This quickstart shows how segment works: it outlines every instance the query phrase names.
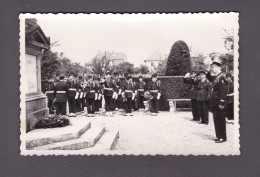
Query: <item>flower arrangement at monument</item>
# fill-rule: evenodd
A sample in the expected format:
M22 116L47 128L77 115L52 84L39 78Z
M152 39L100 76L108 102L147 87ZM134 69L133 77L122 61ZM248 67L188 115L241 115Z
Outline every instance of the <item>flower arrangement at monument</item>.
M35 127L36 129L43 128L51 128L60 127L64 127L70 124L69 118L67 116L61 115L48 115L50 116L42 119L39 119L36 123Z

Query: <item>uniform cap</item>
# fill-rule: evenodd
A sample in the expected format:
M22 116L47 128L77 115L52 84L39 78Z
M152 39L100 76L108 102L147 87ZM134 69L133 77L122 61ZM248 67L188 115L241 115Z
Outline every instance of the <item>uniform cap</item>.
M200 73L206 74L206 71L205 70L201 70Z
M92 75L88 75L87 77L88 79L92 79L94 77Z
M211 65L216 65L220 67L221 65L221 61L219 57L215 57L213 60L213 61Z
M152 77L152 78L156 78L157 76L157 74L153 74Z
M65 78L65 76L64 75L60 75L59 78L61 80Z
M143 78L141 74L138 78Z
M232 77L232 74L231 73L227 73L226 76L227 77Z
M107 72L106 70L106 75L110 74L112 73L108 70Z
M77 78L82 79L83 77L81 75Z
M114 76L118 76L119 75L118 72L114 72L113 74Z

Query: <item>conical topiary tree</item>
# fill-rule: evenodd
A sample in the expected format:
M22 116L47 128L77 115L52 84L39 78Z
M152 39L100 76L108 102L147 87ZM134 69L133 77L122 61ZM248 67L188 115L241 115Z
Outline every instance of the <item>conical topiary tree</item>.
M186 74L186 73L190 71L191 65L189 49L187 45L184 41L178 40L180 41L175 42L172 47L168 58L166 69L166 76L182 76Z

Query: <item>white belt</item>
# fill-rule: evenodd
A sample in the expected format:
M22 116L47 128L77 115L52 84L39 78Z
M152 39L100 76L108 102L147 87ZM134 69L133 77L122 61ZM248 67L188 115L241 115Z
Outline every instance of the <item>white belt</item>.
M134 92L131 90L125 90L125 92Z
M92 92L92 93L96 91L94 90L89 91Z
M138 89L138 91L144 91L144 89Z
M46 91L46 93L54 93L54 91Z
M103 89L109 90L113 90L113 88L105 88Z
M150 90L150 92L158 92L158 90Z
M66 91L58 91L55 93L66 93Z
M76 89L74 88L69 88L70 91L76 91Z

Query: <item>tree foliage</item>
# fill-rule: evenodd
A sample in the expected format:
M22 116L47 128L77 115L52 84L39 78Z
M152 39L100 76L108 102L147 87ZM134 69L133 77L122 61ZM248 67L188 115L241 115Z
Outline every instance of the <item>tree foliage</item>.
M135 72L135 70L134 65L128 62L124 62L119 64L115 66L114 67L114 71L115 71L122 75L125 73L134 74Z
M53 77L57 74L62 74L66 76L75 75L73 76L78 76L79 74L83 74L87 72L87 70L85 66L82 66L78 63L71 62L71 60L65 56L64 55L63 53L58 54L57 52L53 52L50 50L44 52L41 62L41 72L42 78L43 80L49 77Z
M45 51L44 50L43 56L41 60L41 75L42 79L44 79L54 75L57 71L60 66L60 64L59 57L57 52L52 52L49 50Z
M181 76L186 74L186 73L190 71L191 65L190 58L190 54L189 49L187 45L184 41L178 41L174 43L171 49L168 59L166 69L166 76Z
M111 60L109 59L105 56L104 55L101 59L97 58L98 57L93 58L92 63L92 72L97 75L102 75L108 70L113 70L113 68L110 63L111 63Z
M139 67L135 68L135 73L138 74L148 74L149 72L149 68L145 65L140 65Z

